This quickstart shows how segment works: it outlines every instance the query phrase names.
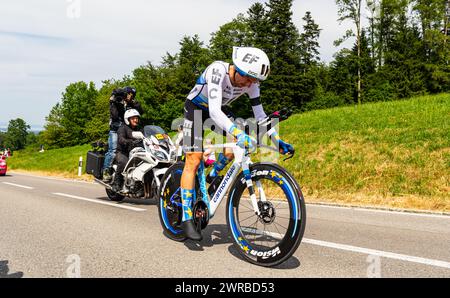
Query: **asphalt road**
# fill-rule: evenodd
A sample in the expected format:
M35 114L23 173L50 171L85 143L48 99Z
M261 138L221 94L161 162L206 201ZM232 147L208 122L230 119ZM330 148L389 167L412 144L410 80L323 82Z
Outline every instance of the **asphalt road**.
M203 231L204 240L199 243L188 241L181 243L172 241L163 236L155 201L127 200L123 203L110 202L101 186L96 184L10 173L0 179L0 277L246 277L450 277L450 216L401 213L374 210L307 205L307 226L303 242L293 257L277 268L264 268L250 264L242 260L234 248L228 231L223 210L219 210L207 229Z

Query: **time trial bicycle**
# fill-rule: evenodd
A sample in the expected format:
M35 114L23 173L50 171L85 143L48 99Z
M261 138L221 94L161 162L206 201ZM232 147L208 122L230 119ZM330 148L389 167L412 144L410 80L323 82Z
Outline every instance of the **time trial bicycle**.
M235 157L234 162L223 177L221 181L214 190L206 188L205 168L202 162L197 173L196 186L197 198L192 207L194 223L199 231L206 228L211 218L213 218L221 202L228 192L228 197L226 205L226 221L235 246L244 259L254 264L269 267L275 266L289 259L297 249L301 242L304 233L306 222L306 214L304 198L299 185L294 178L287 170L275 163L264 162L252 163L249 150L240 148L236 143L216 144L204 148L232 148ZM184 163L178 162L170 167L162 179L159 195L158 209L160 219L165 235L176 241L185 241L186 237L181 229L182 211L180 184Z

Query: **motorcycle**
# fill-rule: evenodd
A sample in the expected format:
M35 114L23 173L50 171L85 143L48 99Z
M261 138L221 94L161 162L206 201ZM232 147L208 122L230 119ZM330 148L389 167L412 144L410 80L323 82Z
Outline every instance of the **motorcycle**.
M112 179L108 182L103 181L101 168L103 164L103 150L92 151L88 152L87 164L86 169L87 173L94 175L96 182L104 186L109 199L113 201L122 201L125 197L137 199L157 199L162 177L170 166L176 162L176 148L169 136L160 126L149 125L144 127L143 140L136 140L136 145L141 145L131 150L129 156L129 160L122 173L117 173L117 165L114 160L112 167ZM112 191L112 183L116 175L123 175L124 181L122 189L118 192Z

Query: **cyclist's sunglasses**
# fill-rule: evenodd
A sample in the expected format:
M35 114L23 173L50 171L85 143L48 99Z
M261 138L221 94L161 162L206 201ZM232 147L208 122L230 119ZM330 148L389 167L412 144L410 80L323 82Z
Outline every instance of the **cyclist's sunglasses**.
M259 81L258 79L248 74L241 70L237 67L235 67L236 71L243 77L250 79L250 80L255 82Z

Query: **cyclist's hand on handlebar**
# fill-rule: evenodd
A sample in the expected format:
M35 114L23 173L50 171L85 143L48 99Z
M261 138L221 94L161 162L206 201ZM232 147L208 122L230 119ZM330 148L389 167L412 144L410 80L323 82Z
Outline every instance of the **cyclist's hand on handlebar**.
M229 133L236 137L238 146L244 149L246 148L250 150L254 148L256 145L256 140L251 137L241 130L234 124L231 128L230 127Z
M237 145L240 147L244 149L253 150L256 145L256 140L243 132L237 136Z
M293 155L295 151L294 147L292 145L281 140L279 140L279 150L281 154L285 155L290 154L288 155Z

